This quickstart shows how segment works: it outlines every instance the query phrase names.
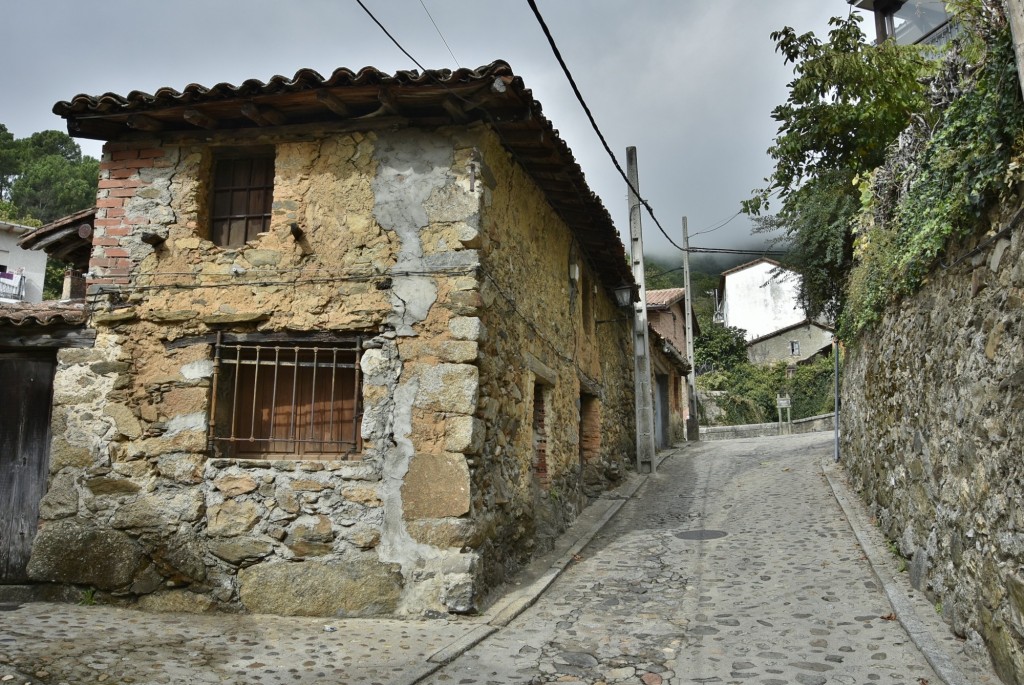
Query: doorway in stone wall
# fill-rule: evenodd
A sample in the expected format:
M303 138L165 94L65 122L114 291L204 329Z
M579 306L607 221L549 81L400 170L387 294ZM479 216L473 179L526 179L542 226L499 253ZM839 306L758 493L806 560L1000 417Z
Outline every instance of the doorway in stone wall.
M8 398L0 415L0 584L22 583L27 580L26 569L38 523L39 503L46 489L48 470L53 379L56 362L55 351L44 352L16 351L0 351L0 387L6 390Z

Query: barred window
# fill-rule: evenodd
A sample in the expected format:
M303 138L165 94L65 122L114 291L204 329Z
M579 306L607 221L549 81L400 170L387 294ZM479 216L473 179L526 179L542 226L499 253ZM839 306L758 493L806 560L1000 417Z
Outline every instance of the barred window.
M359 358L361 340L357 338L341 342L219 342L216 347L210 432L211 445L216 455L243 458L330 460L358 458L361 445L359 424L361 419Z
M259 233L269 230L273 191L274 169L273 154L265 153L256 156L240 157L230 156L216 159L213 177L211 204L211 240L217 245L224 247L241 247L248 241L255 239Z

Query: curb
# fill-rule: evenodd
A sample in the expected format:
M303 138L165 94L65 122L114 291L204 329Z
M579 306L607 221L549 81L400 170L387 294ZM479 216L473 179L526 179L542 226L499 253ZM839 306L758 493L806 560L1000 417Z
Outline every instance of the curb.
M621 508L647 481L651 474L634 474L616 489L606 492L586 508L576 520L576 525L569 528L556 545L556 551L549 553L554 558L546 570L526 586L504 595L482 615L482 624L459 639L428 657L427 662L432 665L427 672L418 674L413 684L432 674L511 622L536 602L539 597L564 571L581 551ZM655 470L667 459L678 454L686 447L694 443L685 442L656 454L657 464ZM567 544L568 549L559 550ZM538 561L547 559L543 556Z
M918 614L910 599L900 586L887 577L891 576L886 567L888 550L880 550L877 544L870 538L868 526L859 510L855 508L848 487L836 476L837 467L830 456L822 459L821 468L833 494L863 550L873 574L883 589L900 623L938 676L948 685L972 685L972 681L967 678L955 661L953 655L949 654Z

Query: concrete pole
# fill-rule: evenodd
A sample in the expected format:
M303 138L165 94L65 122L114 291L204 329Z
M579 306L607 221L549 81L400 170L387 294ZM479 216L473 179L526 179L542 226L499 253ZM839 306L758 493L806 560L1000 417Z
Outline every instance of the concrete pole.
M1013 40L1018 72L1018 81L1024 94L1024 0L1005 0L1005 11L1011 30Z
M840 346L837 338L833 336L834 376L834 461L838 463L840 459L840 399L839 368Z
M633 303L635 406L636 420L637 472L656 472L654 423L646 295L640 208L636 147L627 147L627 174L630 188L628 193L631 241L630 249L633 278L639 287L639 303Z
M684 300L685 333L686 339L686 354L690 369L687 378L687 391L688 413L686 424L687 441L699 441L699 427L697 415L693 337L693 328L692 323L693 317L689 259L688 218L684 216L682 220L683 242L683 262L685 295Z

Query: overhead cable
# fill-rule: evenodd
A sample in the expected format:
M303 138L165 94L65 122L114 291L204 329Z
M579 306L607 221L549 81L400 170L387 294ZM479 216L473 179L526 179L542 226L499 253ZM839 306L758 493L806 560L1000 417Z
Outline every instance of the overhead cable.
M586 114L593 128L618 172L629 188L645 208L659 230L669 243L678 249L683 250L668 234L657 219L651 206L648 201L641 197L637 188L633 187L602 133L589 107L583 97L570 71L559 50L555 41L534 0L527 0L546 37L555 57L568 80L576 97Z

